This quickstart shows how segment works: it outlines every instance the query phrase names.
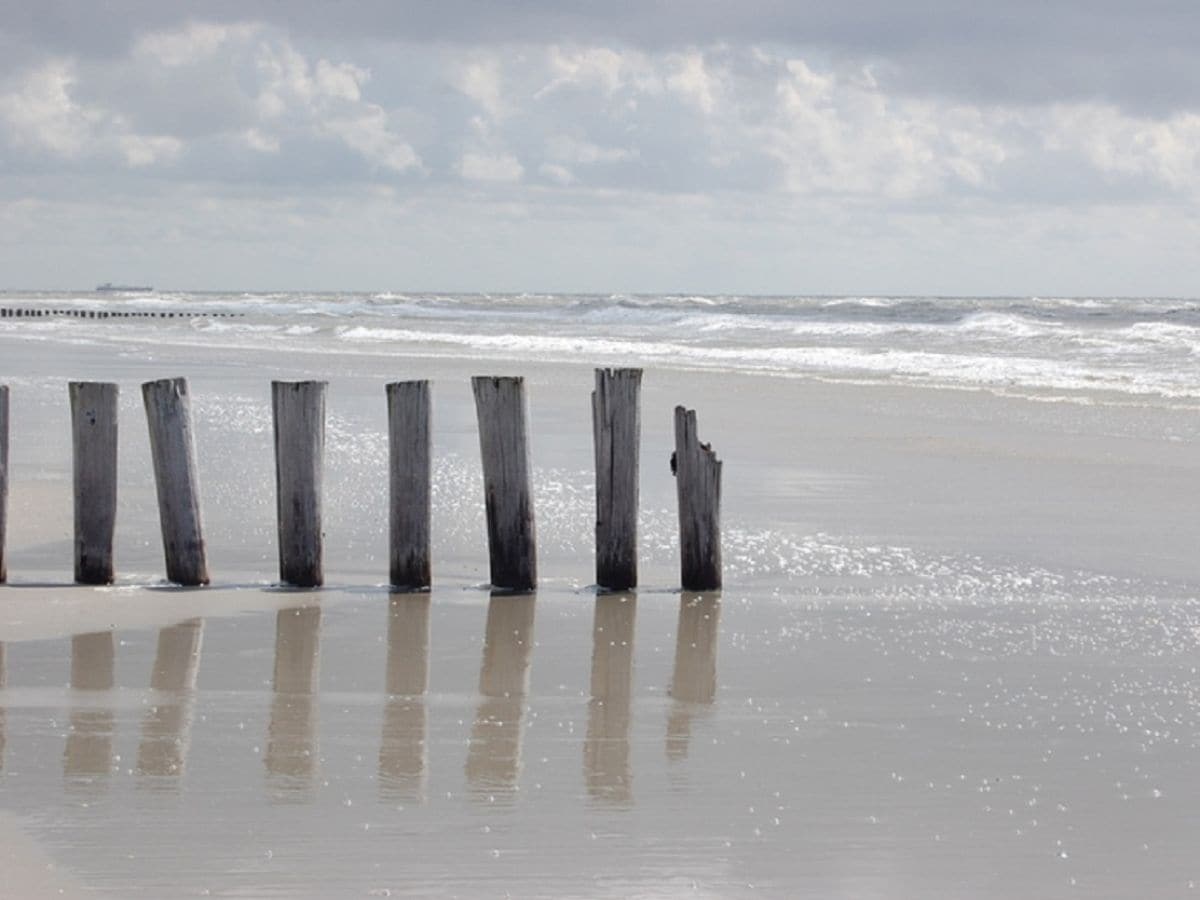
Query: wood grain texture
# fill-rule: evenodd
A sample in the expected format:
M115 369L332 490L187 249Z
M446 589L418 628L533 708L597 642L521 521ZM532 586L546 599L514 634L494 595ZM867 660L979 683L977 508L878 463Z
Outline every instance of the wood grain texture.
M684 590L704 591L721 588L722 574L720 531L720 509L721 463L709 446L698 441L696 412L678 405L675 410L675 456L681 551L681 579Z
M283 583L303 587L320 586L323 582L322 500L326 382L311 381L297 382L273 381L272 387L276 472L278 536L280 579Z
M492 587L515 591L533 591L537 581L535 519L530 485L524 385L523 377L484 377L472 378L477 415L484 481L491 582Z
M431 494L430 385L428 381L395 382L386 386L389 429L389 569L391 586L412 589L428 588L431 583L430 535L431 513Z
M637 524L639 497L639 453L641 428L640 409L641 369L595 369L595 388L592 395L593 427L596 482L596 581L598 586L612 590L626 590L636 586L638 578L637 542Z
M117 455L118 387L115 383L71 382L69 386L73 439L75 581L86 584L108 584L114 580L113 541L115 528L117 493Z
M186 379L174 378L143 383L142 391L149 432L165 560L167 579L180 585L195 586L209 584L197 472L194 433L192 429L188 388Z

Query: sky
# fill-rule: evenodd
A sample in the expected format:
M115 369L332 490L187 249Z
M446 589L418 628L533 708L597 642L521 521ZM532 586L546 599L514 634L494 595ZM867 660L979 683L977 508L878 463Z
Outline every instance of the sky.
M605 4L570 0L212 0L192 3L107 0L0 0L0 288L74 289L112 280L183 289L1143 296L1200 296L1200 6L1190 0L1012 0L1000 4L946 0L611 0Z

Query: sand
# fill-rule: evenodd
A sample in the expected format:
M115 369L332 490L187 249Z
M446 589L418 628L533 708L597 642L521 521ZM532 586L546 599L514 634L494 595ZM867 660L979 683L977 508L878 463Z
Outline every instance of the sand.
M1186 895L1200 874L1194 862L1197 639L1194 499L1200 492L1197 413L1096 394L1071 403L956 391L654 369L645 374L641 588L634 597L596 597L591 585L590 366L290 354L35 346L2 338L0 379L13 384L12 492L8 555L11 585L0 589L0 630L8 686L0 690L3 828L20 835L25 897L66 885L95 897L565 896L1129 897ZM470 374L525 374L529 387L542 583L534 598L490 597ZM329 379L326 590L276 590L269 386L272 377ZM423 596L386 593L384 381L414 376L435 380L434 590ZM139 381L175 375L191 379L213 586L197 592L165 588ZM116 586L71 587L71 502L66 385L69 378L116 379L123 390ZM725 462L725 589L718 597L679 595L669 428L675 403L697 408L701 432ZM49 864L57 881L34 885Z

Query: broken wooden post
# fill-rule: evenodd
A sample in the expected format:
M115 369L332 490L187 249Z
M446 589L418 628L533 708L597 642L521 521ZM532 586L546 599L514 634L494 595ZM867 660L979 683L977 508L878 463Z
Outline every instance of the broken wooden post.
M114 580L113 548L117 491L117 448L118 386L112 383L70 382L69 387L72 419L74 459L73 464L74 498L75 581L86 584L108 584Z
M639 489L640 393L642 370L634 368L595 370L595 387L592 398L596 483L596 582L599 587L617 591L630 589L637 586L637 524Z
M7 574L5 553L8 489L9 398L9 389L7 385L0 385L0 583L5 582Z
M323 544L321 504L325 421L325 394L327 383L315 381L291 382L272 381L276 468L277 507L280 580L286 584L303 587L320 586L323 582Z
M524 379L520 377L485 377L472 377L478 423L484 481L490 565L490 580L493 587L516 591L533 591L536 585L536 545L534 511L530 488L526 425Z
M720 588L722 583L720 533L720 486L722 465L709 445L698 441L695 411L677 405L675 409L675 435L676 449L673 459L676 478L680 528L682 585L685 590L702 591Z
M389 519L390 585L416 590L431 585L430 536L431 507L430 398L429 381L395 382L386 386L388 405L389 437L390 513Z
M169 581L188 586L204 585L209 582L203 533L195 455L195 443L191 423L189 394L185 378L174 378L143 383L142 390L149 431L167 575Z

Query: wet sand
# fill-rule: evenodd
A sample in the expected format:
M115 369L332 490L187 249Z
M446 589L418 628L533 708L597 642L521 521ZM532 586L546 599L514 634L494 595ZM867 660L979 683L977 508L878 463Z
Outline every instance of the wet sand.
M1086 404L1030 401L977 392L852 385L655 370L645 374L641 590L597 598L591 584L590 367L373 357L303 357L169 349L151 359L98 346L53 353L6 338L0 346L14 393L8 587L0 588L0 773L7 831L19 842L29 897L67 887L94 896L647 896L1110 897L1187 895L1195 878L1194 762L1200 730L1194 672L1200 623L1194 567L1199 416L1192 410L1124 405L1099 395ZM467 377L484 372L528 377L542 584L534 597L488 594L478 453ZM275 376L330 379L325 590L276 590L268 380ZM195 592L165 588L139 381L182 373L191 379L213 587ZM425 595L386 592L384 381L404 377L434 378L435 454L434 590ZM118 379L123 392L116 587L71 587L67 378ZM697 408L701 434L725 461L726 588L719 596L678 594L669 428L675 402Z

